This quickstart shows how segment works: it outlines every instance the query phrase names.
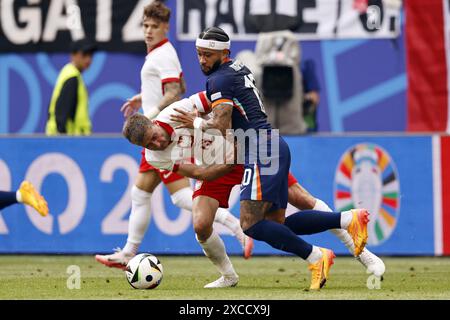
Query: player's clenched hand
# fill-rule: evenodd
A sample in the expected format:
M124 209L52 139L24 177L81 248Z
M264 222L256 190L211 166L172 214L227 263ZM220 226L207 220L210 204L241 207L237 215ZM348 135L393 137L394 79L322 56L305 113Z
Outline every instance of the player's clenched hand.
M180 125L176 127L176 129L183 128L187 128L192 129L194 128L193 124L194 120L198 115L198 111L191 112L187 112L183 110L176 108L174 108L174 110L179 113L178 114L170 116L172 121L180 122L181 124Z
M138 111L142 104L142 101L140 93L127 100L122 106L120 110L124 115L124 117L128 117L132 115Z

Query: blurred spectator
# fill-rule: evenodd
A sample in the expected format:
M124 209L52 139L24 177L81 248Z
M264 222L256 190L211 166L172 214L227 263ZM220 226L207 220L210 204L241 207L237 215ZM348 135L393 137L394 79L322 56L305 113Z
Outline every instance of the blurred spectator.
M303 110L303 116L306 123L308 132L318 132L317 115L317 107L320 101L320 88L315 69L315 64L313 60L309 59L301 62L301 70L303 78L303 89L304 93Z
M48 120L46 126L46 135L53 135L64 134L71 135L91 135L91 122L89 117L88 102L88 93L81 74L84 71L89 68L92 62L93 55L97 48L95 44L86 39L76 41L71 44L71 48L70 63L64 66L59 75L56 82L49 107L48 114Z
M302 105L303 100L302 83L302 77L299 67L301 56L301 51L298 41L295 36L291 31L286 30L265 33L261 33L258 38L256 46L256 57L261 66L261 83L262 93L264 97L264 103L269 120L274 127L279 129L281 134L288 135L303 134L306 130L306 125L303 118Z
M251 70L255 77L257 87L261 92L264 99L265 111L268 117L268 121L284 135L292 135L305 133L307 128L303 116L303 92L302 77L299 66L301 54L299 44L294 34L289 30L264 33L260 33L257 41L255 53L247 50L239 53L236 58L241 61Z

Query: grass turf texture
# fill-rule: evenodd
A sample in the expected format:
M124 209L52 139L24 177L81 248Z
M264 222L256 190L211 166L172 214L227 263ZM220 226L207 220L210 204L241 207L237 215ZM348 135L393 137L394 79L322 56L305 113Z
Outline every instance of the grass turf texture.
M203 285L219 277L213 265L205 257L159 256L164 268L164 277L160 286L152 290L134 290L127 282L124 274L121 270L108 268L97 263L92 256L0 256L0 299L174 299L215 299L224 300L247 299L368 299L450 299L450 258L384 258L387 269L380 290L369 290L366 285L368 276L361 264L351 257L337 257L331 271L331 276L325 287L320 292L311 292L304 289L309 287L310 275L306 263L297 258L289 257L254 257L247 261L240 257L230 258L240 276L238 287L222 289L203 289ZM81 289L67 290L66 282L69 276L66 272L69 265L78 265L81 271Z

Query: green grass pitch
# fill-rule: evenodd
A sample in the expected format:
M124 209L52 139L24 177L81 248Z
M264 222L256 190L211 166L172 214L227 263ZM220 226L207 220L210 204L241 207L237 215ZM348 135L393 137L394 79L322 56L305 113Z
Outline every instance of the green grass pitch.
M92 256L20 256L0 255L0 299L173 299L213 299L226 300L249 299L275 299L279 300L290 299L300 300L313 299L450 299L450 258L431 258L427 257L409 258L384 258L387 270L379 289L369 290L366 285L368 276L361 264L351 257L337 257L331 272L331 276L325 287L319 292L312 292L305 290L309 285L310 276L306 263L297 258L273 256L267 257L254 257L248 260L238 257L230 257L241 278L237 287L222 289L203 289L203 285L219 277L213 265L203 256L159 256L164 268L164 277L160 286L152 290L134 290L127 282L124 274L121 270L108 268L97 263ZM66 269L71 265L78 265L81 272L80 289L67 289L68 274Z

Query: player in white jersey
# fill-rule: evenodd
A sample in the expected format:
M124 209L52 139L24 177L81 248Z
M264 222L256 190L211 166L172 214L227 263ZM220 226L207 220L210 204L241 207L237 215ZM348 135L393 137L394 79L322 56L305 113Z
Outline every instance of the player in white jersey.
M176 101L185 93L185 84L183 79L181 66L176 52L167 38L171 10L160 1L155 1L144 8L143 21L144 34L148 52L145 62L141 71L141 93L128 100L123 106L121 110L127 118L142 107L146 116L151 119L167 106ZM132 206L129 222L127 241L123 249L109 255L96 255L96 260L104 265L124 269L129 260L136 254L146 232L150 219L152 193L162 180L171 195L171 200L176 206L188 210L192 210L192 197L193 191L187 178L170 171L160 170L151 166L145 160L143 149L139 173L131 192ZM245 237L239 224L239 220L226 210L219 210L215 220L231 230L245 248Z
M186 129L176 129L179 123L171 120L171 116L177 113L177 110L183 110L187 112L193 112L195 106L193 101L205 99L204 93L202 92L188 99L177 101L166 108L151 122L145 117L141 115L134 115L128 119L124 127L124 135L133 143L146 148L145 154L147 162L157 168L165 170L176 171L176 167L182 164L191 164L193 156L197 164L202 164L205 160L209 163L216 163L225 158L223 154L211 152L213 150L218 150L228 142L220 135L214 136L208 135L194 136L193 131ZM239 279L226 253L224 243L214 229L213 224L217 209L228 207L228 200L231 190L236 184L240 184L243 172L241 167L237 166L225 176L218 179L213 179L207 188L200 180L196 185L196 190L193 197L193 224L197 239L206 255L217 268L221 275L219 279L206 285L205 288L212 288L231 287L236 285ZM233 144L231 143L228 151L234 152ZM207 111L199 105L199 112ZM189 177L197 178L194 174ZM128 125L131 121L134 125Z

